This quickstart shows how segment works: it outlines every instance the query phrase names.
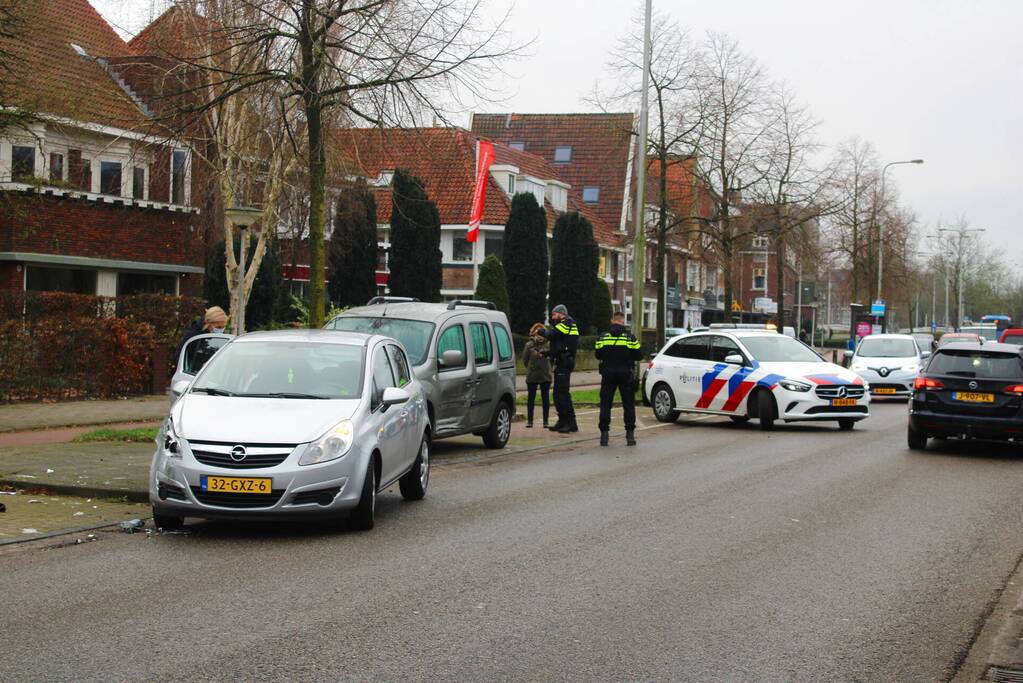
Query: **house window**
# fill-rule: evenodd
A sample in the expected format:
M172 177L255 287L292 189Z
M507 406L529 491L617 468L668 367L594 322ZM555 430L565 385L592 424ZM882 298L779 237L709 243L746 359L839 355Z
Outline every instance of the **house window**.
M516 192L516 178L514 174L509 174L508 179L508 191L509 195L514 195Z
M452 260L456 262L471 262L473 259L473 244L467 241L467 231L461 231L453 234Z
M513 141L508 143L508 146L513 149L520 151L524 151L525 147L525 141Z
M503 260L503 235L499 234L494 235L486 234L484 242L484 258L487 256L493 255L500 260Z
M159 293L173 295L177 293L176 288L177 277L173 275L159 275L153 274L120 272L117 279L117 296Z
M13 181L18 182L30 182L34 179L35 171L35 148L30 146L12 145L12 171L11 176Z
M608 270L608 260L607 253L601 250L599 257L598 276L605 279L608 275L607 268Z
M572 148L569 146L559 146L555 148L554 157L554 163L569 163L572 159Z
M753 289L766 291L766 280L765 269L761 268L754 269L753 285Z
M753 238L752 245L754 249L767 249L769 245L769 238L765 236L757 236Z
M122 189L122 165L118 162L114 162L100 161L100 193L110 195L120 196Z
M64 154L54 152L49 155L50 162L49 177L52 182L61 182L64 178Z
M137 166L133 168L133 178L132 195L134 199L145 199L145 168Z
M595 186L587 186L583 188L583 201L587 203L597 203L599 200L600 192L600 188Z
M180 150L175 150L172 155L171 166L171 203L176 204L185 204L187 200L186 195L186 180L187 152Z
M26 274L26 289L30 291L59 291L95 295L97 286L97 271L65 268L56 268L28 266Z
M382 272L387 272L387 253L388 253L386 248L378 247L377 254L377 263L376 270Z

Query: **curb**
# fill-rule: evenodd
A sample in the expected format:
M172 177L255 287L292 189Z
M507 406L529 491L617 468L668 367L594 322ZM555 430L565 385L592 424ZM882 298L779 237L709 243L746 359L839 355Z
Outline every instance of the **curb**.
M49 484L17 479L0 478L0 485L14 488L19 490L30 489L41 489L54 494L100 498L121 498L132 502L145 503L149 502L148 490L142 491L131 489L110 489L98 487L61 484Z
M50 532L29 538L0 541L0 547L22 544L44 540L62 536L109 528L118 526L128 520L123 520L119 521L103 523L89 526L58 530ZM141 518L145 522L152 521L148 516Z

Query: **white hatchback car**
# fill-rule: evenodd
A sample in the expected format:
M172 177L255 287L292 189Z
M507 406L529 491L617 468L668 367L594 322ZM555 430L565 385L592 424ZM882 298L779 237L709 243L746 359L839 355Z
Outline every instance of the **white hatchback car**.
M825 360L808 346L785 335L767 331L735 329L692 334L669 341L649 364L643 390L650 398L656 418L664 422L674 421L682 411L725 415L740 423L756 417L762 430L771 430L776 421L837 421L842 430L852 429L855 423L868 417L870 399L865 382L856 374Z
M878 334L865 336L859 343L854 354L846 351L846 357L850 359L850 369L861 377L869 385L871 395L878 397L895 397L910 398L913 393L914 383L924 364L925 359L931 355L929 350L922 350L914 337L907 334Z
M155 525L169 530L181 526L185 517L267 519L350 517L357 529L373 527L377 493L397 481L403 497L413 500L423 499L429 482L430 428L423 388L411 370L404 348L394 339L377 335L316 330L288 330L247 334L229 341L213 355L192 381L174 389L179 395L159 433L150 473L150 493Z

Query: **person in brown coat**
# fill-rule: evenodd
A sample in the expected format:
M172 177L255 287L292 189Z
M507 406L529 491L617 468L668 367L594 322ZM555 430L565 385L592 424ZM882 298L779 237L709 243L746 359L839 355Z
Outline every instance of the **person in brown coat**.
M549 357L550 345L543 333L544 327L543 323L535 323L530 330L530 340L525 344L522 355L522 360L527 373L526 378L528 395L527 404L527 428L531 428L533 424L535 396L539 392L542 402L543 424L545 428L549 426L550 398L549 391L553 376Z

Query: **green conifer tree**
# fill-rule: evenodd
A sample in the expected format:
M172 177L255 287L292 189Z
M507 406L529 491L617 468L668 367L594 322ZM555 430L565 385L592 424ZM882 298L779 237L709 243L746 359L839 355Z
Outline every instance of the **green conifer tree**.
M609 289L606 282L599 275L595 280L593 294L592 324L600 332L607 330L610 325L610 320L613 314L613 305Z
M360 306L376 295L377 237L376 201L365 182L358 182L343 189L337 199L333 231L328 248L328 297L333 304L343 307Z
M474 296L478 300L491 301L496 305L497 309L507 314L509 309L509 298L506 283L506 276L504 267L499 259L491 253L480 266L477 285Z
M533 324L544 321L548 279L547 220L545 210L537 202L532 193L519 193L513 197L508 220L505 227L503 250L509 305L509 321L514 333L526 335Z
M440 242L440 217L436 206L429 198L420 180L404 169L397 169L392 180L391 248L389 262L389 289L391 295L415 297L423 301L440 302L442 276Z
M596 281L599 261L598 247L593 236L592 224L578 212L569 212L561 215L555 223L553 234L550 285L549 309L563 303L577 323L581 334L588 334L593 326L593 288Z

